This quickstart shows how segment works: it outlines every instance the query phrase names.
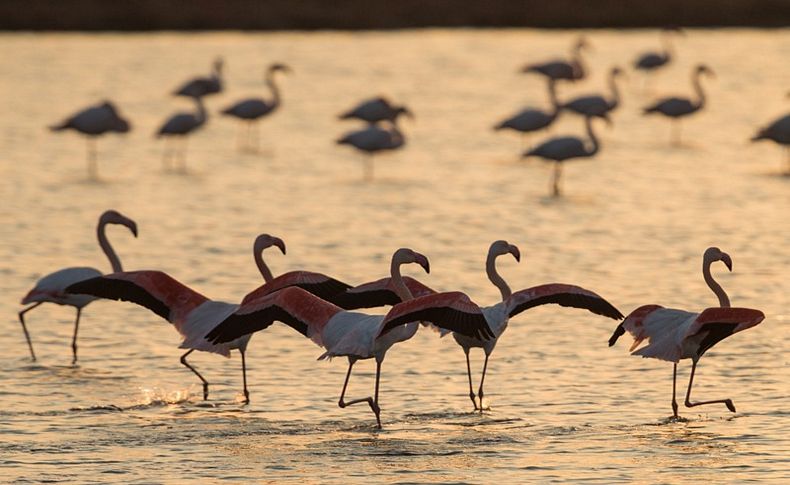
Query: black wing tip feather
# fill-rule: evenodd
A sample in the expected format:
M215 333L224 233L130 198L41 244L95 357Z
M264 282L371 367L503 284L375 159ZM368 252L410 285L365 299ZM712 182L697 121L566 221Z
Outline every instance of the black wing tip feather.
M621 335L622 336L625 332L625 329L622 323L615 329L615 330L610 338L608 342L608 346L610 347L614 346L617 341Z
M268 308L265 312L255 312L241 315L237 314L233 314L221 322L210 331L204 338L213 344L226 343L241 337L267 328L277 321L282 322L306 337L308 336L308 325L294 317L284 310L276 306Z
M149 309L162 318L169 321L170 309L165 303L152 296L149 292L132 282L125 280L98 276L82 281L73 284L67 287L66 292L74 294L86 294L106 299L121 301L129 301Z

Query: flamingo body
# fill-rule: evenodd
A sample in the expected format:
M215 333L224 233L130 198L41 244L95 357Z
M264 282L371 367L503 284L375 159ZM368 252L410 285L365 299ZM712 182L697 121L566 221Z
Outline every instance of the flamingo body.
M223 62L222 58L217 58L213 64L212 74L208 77L198 77L186 82L179 88L174 91L173 95L179 96L192 97L192 98L205 96L218 93L223 90L223 85L221 76L222 72Z
M402 114L413 116L406 106L396 106L384 97L376 97L362 102L350 110L339 115L338 118L343 119L359 119L371 124L386 120L395 121L398 116Z
M268 114L274 110L278 105L259 98L252 98L241 101L227 108L222 111L223 114L230 115L245 120L255 120Z
M669 97L643 109L644 114L657 113L673 118L677 118L689 115L699 110L701 106L686 98L676 97Z
M775 120L764 128L760 129L756 135L750 141L757 141L765 139L771 140L782 145L790 145L790 113L784 116Z
M670 61L670 55L668 52L662 53L649 52L642 55L634 62L634 68L638 70L650 71L662 67Z
M130 129L130 124L125 118L121 117L115 105L108 101L95 105L79 112L60 123L51 127L51 131L60 131L68 129L72 129L86 135L93 136L97 136L109 132L127 133Z
M72 306L76 308L82 308L98 298L87 295L72 294L67 292L65 288L74 283L98 276L102 274L99 270L88 267L72 267L59 270L45 276L38 280L34 287L21 301L21 305L40 302L48 302L60 305Z
M386 150L391 150L396 149L404 145L405 141L403 136L396 126L385 128L375 125L371 125L361 130L357 130L349 133L337 140L337 144L344 144L352 146L357 149L364 152L373 153Z
M512 116L504 120L495 126L494 130L510 129L525 133L542 129L550 125L557 116L553 113L547 113L539 109L527 108Z
M576 137L567 136L553 138L526 152L524 156L529 157L533 156L556 161L562 161L573 158L589 156L587 150L583 141Z

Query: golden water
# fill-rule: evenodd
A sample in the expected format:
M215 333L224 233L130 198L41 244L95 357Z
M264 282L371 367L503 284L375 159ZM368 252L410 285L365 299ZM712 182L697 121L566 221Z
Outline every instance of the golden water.
M568 163L562 199L548 197L550 168L539 161L520 162L518 136L491 131L491 125L524 105L547 106L543 80L515 73L521 64L565 53L576 32L426 30L377 33L2 35L0 45L0 227L0 322L0 475L2 480L142 483L216 480L468 482L563 481L670 483L790 480L789 303L790 178L779 175L784 153L771 143L748 144L756 127L788 111L790 32L743 30L692 31L677 43L677 60L646 87L641 76L632 73L623 86L624 100L611 128L597 126L604 145L596 159ZM426 331L392 349L384 363L382 385L383 431L377 431L366 406L336 407L346 361L315 362L321 350L285 326L277 325L255 336L247 353L252 404L240 405L240 360L195 353L191 359L212 384L210 401L203 403L197 379L179 363L178 336L168 323L132 304L101 301L86 307L81 325L79 366L69 366L73 309L46 304L27 315L39 361L31 364L17 317L20 299L41 275L69 265L110 269L93 235L97 216L112 207L138 221L140 235L135 241L125 229L111 228L108 234L127 269L161 269L208 296L233 302L260 283L251 255L253 238L264 231L284 238L289 254L265 254L274 273L307 268L356 284L386 275L390 253L405 245L429 256L433 273L408 272L436 289L462 289L483 305L495 302L499 293L484 277L484 256L491 241L504 238L522 248L521 264L504 257L499 268L514 289L554 281L578 284L602 294L625 313L646 302L698 311L717 302L701 280L701 253L713 244L732 254L735 270L713 269L735 305L762 309L767 316L762 325L722 342L700 362L695 396L734 399L736 415L717 405L680 410L689 422L665 423L670 413L671 365L627 355L628 337L611 349L605 344L616 322L555 306L533 309L513 319L491 359L485 388L491 412L471 414L463 353L453 342ZM193 106L167 96L182 80L207 71L217 54L227 59L226 92L206 100L212 116L205 128L190 140L187 176L163 172L160 143L151 136L167 115ZM365 96L387 94L413 108L417 120L403 123L407 146L376 161L376 181L363 184L360 157L333 140L358 125L334 117ZM289 63L295 74L281 79L284 106L261 126L262 150L256 154L235 151L236 125L216 112L237 99L262 93L262 67L273 60ZM84 141L74 133L51 134L45 127L102 98L112 98L134 126L127 136L105 136L98 142L101 183L86 181ZM560 89L560 98L601 89L610 64L628 64L639 51L657 46L656 32L588 32L595 49L588 57L592 78ZM684 123L682 146L669 146L670 127L664 119L642 117L639 109L659 94L691 94L688 71L703 60L719 75L705 84L711 105ZM350 384L349 397L367 396L373 387L373 363L360 362ZM582 120L564 114L551 134L582 134ZM482 355L472 353L477 381ZM688 366L683 362L679 385L684 389Z

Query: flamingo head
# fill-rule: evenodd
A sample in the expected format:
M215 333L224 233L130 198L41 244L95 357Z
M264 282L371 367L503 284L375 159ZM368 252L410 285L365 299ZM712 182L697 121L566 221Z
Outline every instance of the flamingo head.
M213 62L212 66L214 71L216 74L220 74L222 71L224 64L224 59L220 56L218 56Z
M291 73L293 72L291 68L287 65L282 63L273 63L268 67L267 71L270 73L279 72L287 73Z
M709 247L705 252L703 256L703 260L705 265L709 265L716 261L722 261L727 267L731 272L733 268L733 264L730 255L722 251L717 247Z
M398 265L412 263L417 263L424 269L426 273L430 274L430 266L428 258L420 253L419 253L408 248L400 248L393 254L392 261L393 265Z
M708 66L704 64L699 64L695 69L695 74L698 75L704 74L710 77L715 77L715 72Z
M626 74L625 73L619 66L615 66L613 67L612 67L610 72L612 77L616 77L622 75Z
M260 254L264 250L270 247L275 246L279 248L284 256L286 253L286 247L284 241L281 239L264 233L259 235L256 239L254 243L254 254Z
M114 210L107 210L100 216L99 223L99 228L107 224L115 224L122 225L128 228L136 238L138 236L138 232L136 222Z
M492 243L489 249L489 258L495 258L501 255L508 254L512 254L516 261L520 263L520 251L517 246L510 244L504 240L497 240Z
M396 119L399 115L403 114L412 120L416 119L412 111L408 108L405 106L400 106L395 109L395 115Z
M574 45L573 50L576 52L583 50L588 50L592 49L590 44L587 40L585 36L579 36Z

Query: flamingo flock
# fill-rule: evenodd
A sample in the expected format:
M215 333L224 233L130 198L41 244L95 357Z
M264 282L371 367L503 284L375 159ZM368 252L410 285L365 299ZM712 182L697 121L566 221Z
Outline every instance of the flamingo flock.
M434 327L442 337L450 333L465 355L470 398L477 413L486 410L484 384L490 356L513 317L531 308L552 304L579 309L615 320L622 320L609 340L610 347L627 331L634 336L633 354L673 361L673 418L678 419L675 395L678 360L692 358L692 370L685 403L689 407L723 402L732 413L736 411L731 399L691 402L690 394L697 362L706 351L726 337L759 324L765 317L759 310L731 307L729 297L711 275L711 264L720 260L732 271L732 258L717 248L708 248L703 255L703 278L719 300L719 306L695 313L652 305L641 306L626 317L604 297L581 286L564 283L548 283L513 292L496 267L497 258L509 254L519 263L522 253L517 246L500 239L490 244L485 261L486 278L498 289L502 300L481 308L461 291L437 291L400 271L403 265L416 264L429 274L431 269L427 256L405 247L393 252L388 277L353 286L324 274L299 270L275 277L263 257L265 250L274 246L286 255L285 241L273 235L259 234L253 244L253 260L264 282L235 303L212 300L160 270L124 271L104 232L108 224L124 225L137 237L137 225L130 219L111 209L100 215L97 232L100 245L110 261L113 273L105 274L91 268L67 268L43 277L22 300L22 304L32 304L18 313L32 361L36 359L24 315L46 301L77 308L72 344L74 365L77 361L77 335L82 307L98 299L128 301L144 307L169 322L182 337L180 362L201 381L204 401L209 398L209 381L186 359L196 350L230 357L231 351L238 350L241 359L243 404L250 403L246 360L251 335L280 321L323 349L320 360L346 356L349 366L337 404L342 408L365 402L374 415L377 427L382 428L380 394L382 362L395 344L409 341L423 324ZM359 360L374 359L377 371L374 390L368 397L345 399L353 367ZM484 355L481 377L475 392L469 351L480 347ZM391 305L386 314L371 314L358 309ZM646 339L648 345L635 350Z

